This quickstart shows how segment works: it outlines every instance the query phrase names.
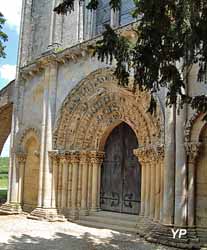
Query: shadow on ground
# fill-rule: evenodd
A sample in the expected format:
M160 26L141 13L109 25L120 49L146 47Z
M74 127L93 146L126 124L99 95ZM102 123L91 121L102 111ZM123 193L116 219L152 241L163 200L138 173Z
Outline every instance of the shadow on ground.
M111 238L100 238L93 235L89 233L85 233L80 236L72 236L68 234L62 233L55 233L52 239L47 239L39 237L33 237L29 235L24 234L19 237L13 235L10 239L8 243L0 243L0 250L116 250L114 249L121 250L164 250L169 248L161 247L163 246L158 246L150 244L139 238L138 236L133 239L127 239L127 237L123 240L123 234L112 233Z

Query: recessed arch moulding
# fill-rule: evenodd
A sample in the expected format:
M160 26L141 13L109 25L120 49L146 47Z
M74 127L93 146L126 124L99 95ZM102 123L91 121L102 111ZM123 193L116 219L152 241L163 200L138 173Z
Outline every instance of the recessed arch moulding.
M134 131L137 136L140 146L144 146L152 144L157 144L160 140L161 136L160 123L160 114L159 110L157 116L153 116L146 112L149 104L150 96L145 92L141 92L137 91L134 93L127 88L119 86L116 78L113 73L113 69L109 68L100 69L92 73L83 80L73 89L65 100L59 112L54 131L53 138L53 145L55 149L62 150L89 150L102 151L106 140L113 128L122 122L126 122Z
M65 207L69 208L69 217L73 219L77 218L79 212L86 215L91 211L97 211L100 207L100 187L101 165L103 160L105 143L109 135L113 129L122 122L126 123L132 128L136 135L139 143L139 148L134 151L142 166L146 166L150 172L149 157L152 161L154 166L152 175L155 175L154 170L157 169L156 174L160 179L161 171L161 164L159 160L153 161L155 154L159 159L159 154L155 150L161 142L160 110L157 110L157 115L153 116L146 112L148 108L150 97L146 92L140 92L137 90L135 94L128 88L120 86L111 68L103 68L92 73L83 80L71 91L60 109L53 134L53 147L55 150L52 156L54 163L54 167L55 179L63 180L62 186L57 183L56 189L57 197L57 208L65 214ZM158 208L153 210L153 218L156 214L155 211L159 211L161 200L161 180L155 188L155 182L152 186L152 190L157 190L159 204L155 204L155 193L151 198L150 203ZM149 193L145 196L144 191L149 183L150 174L145 176L146 171L142 171L141 198L143 203L148 202L145 197L149 197ZM59 197L66 197L67 185L63 183L68 183L72 188L65 200ZM67 170L69 175L69 182L65 179ZM59 169L57 174L55 169Z

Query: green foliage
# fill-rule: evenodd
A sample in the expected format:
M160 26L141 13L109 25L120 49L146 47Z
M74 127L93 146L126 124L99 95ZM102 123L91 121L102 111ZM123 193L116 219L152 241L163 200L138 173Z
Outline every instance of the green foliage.
M74 0L64 0L63 2L58 5L58 6L54 8L54 10L57 14L61 14L66 15L64 14L71 13L73 10L74 12Z
M0 204L6 201L7 195L7 190L0 190Z
M7 188L8 182L8 172L9 162L9 158L7 157L0 157L0 188Z
M171 105L176 104L182 108L184 103L190 104L192 108L200 112L207 113L207 96L189 96L186 89L190 70L195 63L199 65L198 80L207 83L207 0L134 0L135 6L133 13L133 17L137 19L137 27L134 31L138 34L136 44L133 44L124 37L117 34L115 30L107 26L102 39L97 42L94 54L98 55L99 60L111 63L115 59L117 63L115 73L121 84L127 85L130 70L134 72L134 88L148 91L152 95L149 110L152 114L156 107L156 103L154 99L153 94L157 92L164 86L167 90L166 104ZM114 9L120 9L121 0L110 0L110 6ZM91 9L96 9L98 6L98 0L91 0L87 6ZM61 11L64 14L67 9Z
M6 54L5 53L5 48L4 44L8 39L8 37L2 30L6 20L5 19L1 12L0 13L0 57L1 57L5 58Z

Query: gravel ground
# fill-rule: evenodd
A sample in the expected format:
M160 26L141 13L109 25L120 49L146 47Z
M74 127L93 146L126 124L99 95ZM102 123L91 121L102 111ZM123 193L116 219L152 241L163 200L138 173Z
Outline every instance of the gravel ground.
M69 222L55 222L37 221L28 219L23 215L19 215L15 216L0 216L0 250L176 250L173 248L169 248L164 246L156 245L147 242L135 235L126 234L111 230L105 229L99 229L82 226Z

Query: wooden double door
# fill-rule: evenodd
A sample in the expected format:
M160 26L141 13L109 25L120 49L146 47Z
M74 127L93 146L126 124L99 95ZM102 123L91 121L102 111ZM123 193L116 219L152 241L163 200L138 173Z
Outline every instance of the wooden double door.
M100 205L102 210L124 213L133 214L139 214L140 207L141 185L141 170L137 159L133 153L133 149L136 149L138 146L138 142L135 134L133 130L125 123L121 123L119 126L115 127L109 136L106 143L104 151L105 151L105 156L101 170L101 184Z

